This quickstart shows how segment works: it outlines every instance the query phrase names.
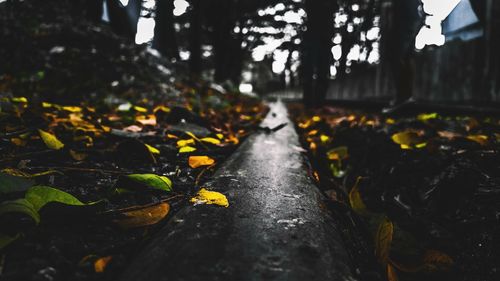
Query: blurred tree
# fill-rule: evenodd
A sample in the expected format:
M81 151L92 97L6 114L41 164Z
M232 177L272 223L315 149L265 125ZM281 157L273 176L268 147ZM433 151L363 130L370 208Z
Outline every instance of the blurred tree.
M303 101L306 106L320 106L325 98L328 86L332 59L331 49L334 23L334 13L338 8L336 1L324 0L305 0L305 6L307 17L306 25L307 29L304 35L302 61L303 91Z
M179 53L175 31L173 13L174 5L173 0L157 0L156 5L156 21L154 33L153 47L165 56L171 58L179 59Z

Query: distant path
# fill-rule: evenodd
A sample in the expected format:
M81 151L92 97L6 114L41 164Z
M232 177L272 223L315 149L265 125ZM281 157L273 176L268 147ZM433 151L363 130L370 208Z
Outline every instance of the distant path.
M321 195L308 177L304 159L299 150L299 141L293 125L287 116L286 107L280 102L271 104L270 112L261 126L274 127L286 121L289 125L274 134L256 133L249 137L219 169L212 180L205 187L224 193L230 202L230 207L226 208L209 205L190 206L175 215L157 235L124 273L121 280L125 281L186 280L229 280L233 281L252 280L295 280L299 281L318 280L332 281L339 280L353 280L348 264L349 259L334 222L321 205Z

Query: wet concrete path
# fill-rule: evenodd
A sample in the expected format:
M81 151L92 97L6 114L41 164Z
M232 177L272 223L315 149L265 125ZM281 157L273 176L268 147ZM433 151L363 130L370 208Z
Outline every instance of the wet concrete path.
M348 257L335 223L321 203L322 197L308 176L305 160L299 149L299 141L293 125L288 118L285 106L279 102L271 104L270 112L261 126L274 127L285 122L289 125L273 134L257 133L249 137L219 169L211 181L206 184L205 188L225 193L231 205L227 208L210 205L189 206L174 216L134 261L122 277L123 281L157 280L353 280L348 263Z

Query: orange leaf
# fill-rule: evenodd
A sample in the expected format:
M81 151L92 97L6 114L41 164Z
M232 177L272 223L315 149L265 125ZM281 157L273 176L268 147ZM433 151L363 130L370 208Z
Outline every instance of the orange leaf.
M157 205L145 207L137 210L128 211L123 213L124 217L113 221L120 226L124 228L132 228L146 226L155 224L162 220L165 216L169 213L170 207L168 203L162 203Z
M203 166L207 166L211 165L215 163L215 160L207 156L190 156L188 161L191 168L197 168Z
M399 280L395 269L392 265L388 263L387 266L387 277L388 281L397 281Z
M104 272L105 269L109 262L111 261L112 257L113 256L105 256L107 257L102 257L98 259L94 262L94 268L95 272L100 273Z

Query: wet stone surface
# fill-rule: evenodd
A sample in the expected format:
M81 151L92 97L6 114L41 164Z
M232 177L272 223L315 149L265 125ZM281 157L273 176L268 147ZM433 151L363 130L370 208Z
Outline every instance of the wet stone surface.
M226 208L210 205L190 206L179 212L157 235L124 273L121 280L354 280L349 264L349 259L334 221L321 203L322 197L308 175L305 160L300 151L298 137L288 117L284 105L278 102L271 105L271 111L261 126L273 128L285 122L289 125L274 133L257 133L249 137L241 146L221 167L210 182L205 185L207 189L221 192L227 196L230 206Z

